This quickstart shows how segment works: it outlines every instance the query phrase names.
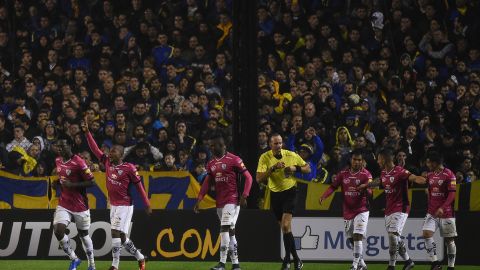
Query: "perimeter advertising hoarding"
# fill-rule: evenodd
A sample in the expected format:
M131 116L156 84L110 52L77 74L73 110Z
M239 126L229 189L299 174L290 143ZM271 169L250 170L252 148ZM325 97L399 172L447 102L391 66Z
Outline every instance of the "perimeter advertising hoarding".
M296 242L296 246L299 257L305 260L317 260L344 261L352 258L352 246L346 238L344 231L344 222L342 218L318 217L294 217L292 223L292 232ZM365 261L389 261L388 240L388 236L385 227L384 219L371 217L368 222L367 235L363 243L363 252ZM427 255L422 234L423 219L419 218L409 218L406 223L402 235L410 257L415 261L428 261ZM433 236L437 246L438 259L443 261L444 248L443 241L438 232ZM281 256L283 257L285 253L282 247Z

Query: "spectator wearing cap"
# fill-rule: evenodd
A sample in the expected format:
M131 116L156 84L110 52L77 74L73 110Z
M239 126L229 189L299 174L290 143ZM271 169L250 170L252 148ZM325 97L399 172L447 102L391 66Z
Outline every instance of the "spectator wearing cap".
M312 181L317 178L317 166L319 162L323 155L324 145L320 137L316 133L314 127L310 127L305 130L304 141L299 147L295 147L295 140L294 136L288 136L286 143L286 147L291 151L297 151L302 159L309 163L311 170L309 174L295 173L295 177L308 181Z

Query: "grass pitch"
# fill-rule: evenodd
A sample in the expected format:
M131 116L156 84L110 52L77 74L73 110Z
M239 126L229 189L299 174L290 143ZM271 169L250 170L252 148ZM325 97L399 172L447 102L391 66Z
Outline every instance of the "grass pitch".
M66 260L0 260L0 270L67 270L70 262ZM147 263L147 270L208 270L217 263L214 262L196 262L186 261L182 262L162 261L152 261ZM316 263L305 263L304 270L347 270L351 267L349 263L338 264ZM242 270L276 270L280 269L280 263L269 263L245 262L241 264ZM120 261L120 270L133 270L138 269L135 261ZM111 266L111 261L97 261L96 266L97 270L106 270ZM382 270L386 269L387 264L370 264L368 267L369 270ZM456 266L455 270L478 270L480 266ZM426 270L431 269L426 265L417 265L414 270ZM83 260L78 270L86 270L87 266L87 262ZM403 265L401 261L396 268L401 269ZM226 269L232 269L228 263Z

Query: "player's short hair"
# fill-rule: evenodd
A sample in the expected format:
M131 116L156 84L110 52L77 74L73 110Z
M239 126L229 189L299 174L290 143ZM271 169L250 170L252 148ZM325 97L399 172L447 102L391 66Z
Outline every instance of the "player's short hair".
M443 158L439 151L429 151L426 156L426 160L427 158L430 162L434 162L440 164L443 162Z
M218 140L222 139L220 140L225 140L225 139L222 134L216 133L217 134L213 134L210 139L211 140Z
M360 149L356 149L351 152L351 157L356 156L361 156L363 160L364 157L364 155L363 151L360 150Z
M388 148L384 148L379 151L378 155L382 155L385 158L390 160L391 159L393 160L394 156L394 152L393 149L386 147Z
M275 132L271 133L273 134L270 134L269 140L270 142L272 138L278 136L280 136L283 140L283 138L279 133Z

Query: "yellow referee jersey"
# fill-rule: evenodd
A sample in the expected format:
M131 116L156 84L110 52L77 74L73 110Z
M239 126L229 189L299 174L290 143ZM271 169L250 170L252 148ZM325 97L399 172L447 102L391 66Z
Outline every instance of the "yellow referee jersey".
M268 151L264 153L260 156L257 171L261 173L267 172L268 169L273 166L279 162L284 162L286 166L305 166L306 162L296 153L285 149L281 149L282 158L278 159L273 156L272 150ZM278 169L271 174L268 179L268 187L271 191L276 192L287 190L296 185L296 180L295 182L293 175L285 178L284 169Z

